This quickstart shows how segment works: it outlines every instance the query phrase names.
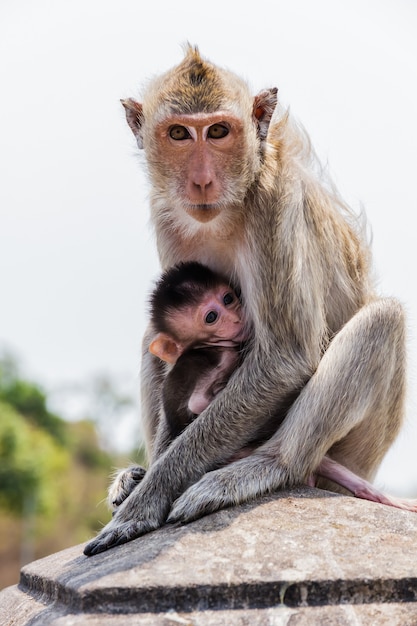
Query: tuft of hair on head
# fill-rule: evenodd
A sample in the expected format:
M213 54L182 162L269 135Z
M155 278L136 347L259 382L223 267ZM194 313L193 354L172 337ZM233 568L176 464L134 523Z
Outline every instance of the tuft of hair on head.
M151 80L143 94L142 102L143 106L143 117L144 121L153 119L162 120L172 115L204 113L208 114L223 110L228 111L237 116L245 116L252 115L253 99L247 83L236 74L211 62L201 54L197 45L192 45L188 42L183 45L184 56L181 62L163 74Z
M203 58L200 53L198 47L187 43L184 47L185 56L180 64L173 68L164 83L164 90L171 113L181 113L212 112L221 108L224 96L224 85L219 71L214 65Z

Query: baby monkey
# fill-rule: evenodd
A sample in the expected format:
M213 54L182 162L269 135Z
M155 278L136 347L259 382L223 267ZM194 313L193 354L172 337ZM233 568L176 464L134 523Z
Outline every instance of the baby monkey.
M165 379L162 394L162 401L169 431L172 438L176 437L187 425L209 405L212 400L226 385L232 373L240 364L243 345L249 336L242 315L242 306L236 289L223 277L197 262L188 262L176 266L163 273L150 299L151 320L157 334L149 345L150 352L172 366Z
M172 366L163 385L163 406L170 435L173 439L202 412L226 385L230 377L244 357L244 345L250 338L250 329L246 326L238 289L232 286L226 278L197 262L186 262L173 267L162 275L151 297L150 305L152 322L157 333L150 345L150 352ZM337 483L357 497L404 509L417 511L417 501L395 498L381 492L370 483L326 455L316 470L316 474ZM273 435L277 427L277 421L273 418L270 425L260 434L258 439L236 453L226 462L231 462L251 453L255 447ZM309 486L315 486L316 476L311 476L308 481Z

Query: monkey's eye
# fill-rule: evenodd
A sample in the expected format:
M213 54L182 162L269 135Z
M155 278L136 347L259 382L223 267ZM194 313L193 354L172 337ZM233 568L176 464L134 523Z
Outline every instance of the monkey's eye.
M206 315L205 319L205 323L208 324L212 324L216 321L218 317L218 313L215 311L211 311Z
M208 128L208 137L212 139L219 139L224 137L228 135L229 134L229 130L225 125L221 124L214 124Z
M191 136L189 132L186 127L179 125L175 125L170 128L169 133L170 137L175 140L179 141L191 138Z
M226 293L223 297L223 302L225 306L229 305L234 301L234 297L232 293Z

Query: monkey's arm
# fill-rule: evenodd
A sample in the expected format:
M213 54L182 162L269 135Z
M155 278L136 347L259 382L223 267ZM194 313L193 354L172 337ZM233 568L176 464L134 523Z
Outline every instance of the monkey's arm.
M157 433L161 424L162 398L162 388L166 370L164 363L149 353L149 346L151 341L155 334L154 329L149 325L143 338L142 345L141 374L141 403L142 421L144 428L144 434L146 450L150 463L154 457L155 443L158 449L157 455L169 445L165 439L164 432Z
M146 451L148 463L159 457L167 448L172 438L165 420L161 419L162 409L161 402L163 381L165 375L165 364L159 359L154 357L149 351L149 344L156 333L150 324L145 333L142 344L141 390L142 418ZM107 500L109 508L115 511L143 479L147 469L137 465L132 465L116 473L113 480L109 487Z

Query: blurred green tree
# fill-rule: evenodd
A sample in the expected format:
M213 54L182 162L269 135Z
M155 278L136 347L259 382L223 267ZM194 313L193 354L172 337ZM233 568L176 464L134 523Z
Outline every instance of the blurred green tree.
M36 425L49 433L54 439L63 444L65 440L66 431L65 424L62 419L48 411L46 403L46 395L40 387L40 386L22 379L19 375L19 371L17 363L10 354L0 357L0 400L14 407L18 412Z
M58 444L50 434L44 430L33 425L11 406L1 400L0 405L0 506L10 511L21 515L28 506L36 513L51 514L57 511L57 484L51 477L61 475L68 469L69 461L69 452L62 445Z
M86 418L70 423L48 410L47 395L40 386L22 376L17 360L9 353L0 354L0 559L2 566L0 573L0 587L17 582L19 569L24 563L86 540L96 533L110 518L105 499L110 474L118 467L125 466L129 461L143 463L139 449L128 455L112 454L100 445L96 427L106 412L107 419L113 419L120 407L129 405L129 398L114 394L110 379L101 380L94 390L95 406L99 414L94 423Z

